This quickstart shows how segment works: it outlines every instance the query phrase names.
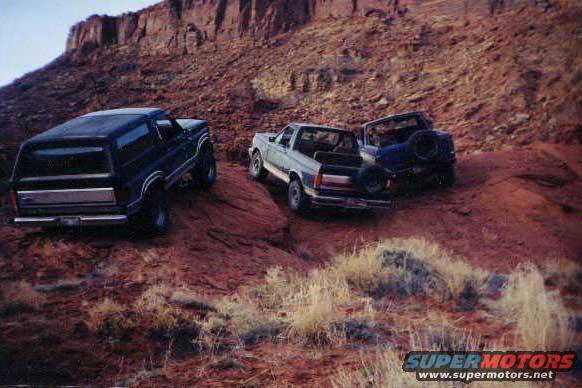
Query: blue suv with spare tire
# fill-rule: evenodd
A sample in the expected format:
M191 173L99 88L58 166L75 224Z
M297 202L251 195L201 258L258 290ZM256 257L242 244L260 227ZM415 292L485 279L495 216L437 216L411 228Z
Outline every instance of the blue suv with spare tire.
M95 112L79 117L33 137L22 144L12 173L10 197L14 212L13 223L17 225L60 226L106 225L129 224L149 234L161 234L167 230L170 216L167 192L173 186L210 188L216 180L217 170L207 121L192 119L176 119L159 108L128 108Z
M359 142L361 154L365 161L382 167L393 176L393 183L416 183L438 185L447 187L453 185L456 179L455 170L456 154L452 135L444 131L434 129L432 121L426 118L422 112L409 112L386 117L366 123L361 127Z

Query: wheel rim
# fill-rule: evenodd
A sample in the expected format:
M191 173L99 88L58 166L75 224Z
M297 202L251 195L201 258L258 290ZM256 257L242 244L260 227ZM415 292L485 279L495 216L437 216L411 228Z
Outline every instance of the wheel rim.
M166 222L166 213L164 208L162 204L157 204L159 205L155 208L157 209L156 220L155 222L158 227L164 227L164 226Z
M207 160L206 167L206 174L205 174L208 181L212 181L214 179L216 171L216 167L214 161L209 159Z
M214 179L215 174L215 170L216 171L214 166L210 166L208 169L207 176L208 180L210 180Z
M252 165L253 173L256 174L260 171L260 163L261 165L260 159L257 154L257 156L254 157Z
M297 185L293 184L290 188L289 193L289 197L292 208L297 208L300 201L301 193L299 188Z

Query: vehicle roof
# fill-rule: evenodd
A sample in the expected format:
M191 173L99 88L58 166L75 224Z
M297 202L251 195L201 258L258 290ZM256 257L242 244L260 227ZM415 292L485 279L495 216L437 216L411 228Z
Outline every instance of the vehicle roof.
M344 129L337 128L328 126L314 124L306 123L291 123L288 125L292 127L296 130L298 130L304 128L313 128L330 130L339 132L352 133L351 131Z
M164 111L158 108L126 108L121 109L98 111L81 116L50 129L35 136L26 141L26 144L43 143L52 141L63 140L102 139L108 139L116 137L124 133L145 119Z

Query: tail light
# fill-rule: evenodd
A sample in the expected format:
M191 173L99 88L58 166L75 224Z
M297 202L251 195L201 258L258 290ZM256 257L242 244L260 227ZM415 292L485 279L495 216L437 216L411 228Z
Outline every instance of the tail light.
M17 211L18 204L17 203L17 195L16 191L12 190L9 193L9 204L13 211Z
M115 193L116 203L119 205L127 204L128 200L129 200L130 194L128 188L124 187L118 187L120 188L116 188Z
M314 187L315 189L319 189L320 188L322 184L323 176L322 174L318 173L315 178L314 183Z
M352 178L348 176L334 175L322 175L320 174L316 176L315 187L321 189L339 190L353 189Z

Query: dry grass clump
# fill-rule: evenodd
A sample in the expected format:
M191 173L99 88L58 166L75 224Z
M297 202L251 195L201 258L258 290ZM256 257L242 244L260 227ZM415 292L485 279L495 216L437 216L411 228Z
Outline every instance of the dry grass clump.
M178 289L172 293L169 299L170 303L175 304L181 306L185 308L197 310L201 311L205 311L214 310L214 307L208 302L207 298L197 293L187 289Z
M225 347L243 348L257 343L264 339L278 335L282 328L281 322L264 313L260 312L252 300L242 297L237 296L229 298L224 298L215 303L212 310L208 313L205 319L199 322L200 328L200 335L199 340L201 347L206 349L212 352Z
M330 291L316 284L311 284L293 296L293 302L290 314L290 330L289 332L292 337L299 337L309 343L317 345L342 342L344 338L344 332L333 323L343 320L345 315L338 305L338 302Z
M385 276L384 269L375 249L366 249L349 255L341 256L337 258L333 265L333 270L339 275L345 278L347 282L357 288L363 290L372 290L378 287Z
M287 294L283 301L283 306L288 313L289 335L293 338L299 338L310 344L320 345L327 344L336 344L342 342L344 338L344 333L341 323L346 317L343 307L359 302L359 298L353 295L346 280L331 268L313 270L306 279L301 280L297 279L295 285L288 288L294 291Z
M409 341L411 350L426 351L455 351L464 352L480 350L486 346L482 342L481 337L468 330L462 330L457 328L449 322L443 319L439 320L429 316L429 322L417 325L410 331Z
M503 291L502 297L492 306L500 311L506 318L516 324L517 343L525 350L564 350L570 345L574 335L572 325L572 315L565 307L557 291L548 291L545 286L543 275L534 264L521 265L511 276L508 283Z
M88 313L88 317L85 322L90 331L98 334L111 335L120 334L127 330L132 328L134 324L128 317L128 313L126 308L118 303L106 297L105 299L93 306Z
M148 319L151 323L154 329L170 331L176 327L178 322L175 312L168 302L168 299L171 291L166 285L155 285L146 290L137 300L134 305L134 311L139 315Z
M302 279L296 275L285 273L281 267L277 266L268 269L265 278L265 284L251 292L251 295L257 303L260 308L271 310L279 310L284 308L284 305L290 296L298 290Z
M43 303L45 298L35 290L31 284L23 281L18 282L11 282L3 284L0 290L0 314L5 316L35 311Z

